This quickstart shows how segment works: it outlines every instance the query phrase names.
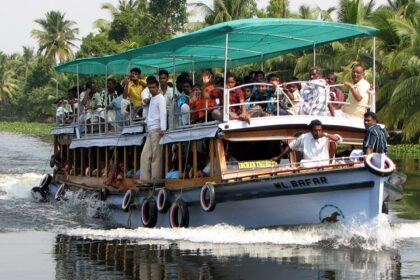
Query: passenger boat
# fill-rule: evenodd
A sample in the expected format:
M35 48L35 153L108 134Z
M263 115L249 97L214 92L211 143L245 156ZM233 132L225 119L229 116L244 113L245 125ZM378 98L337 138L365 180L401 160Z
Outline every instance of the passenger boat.
M326 162L316 162L309 167L298 164L298 155L294 152L279 164L270 160L281 151L282 143L293 141L298 133L307 132L309 123L316 118L322 122L324 131L341 135L344 145L361 146L365 132L362 120L345 119L329 116L326 112L321 115L275 115L250 119L250 123L229 119L229 107L238 105L229 104L229 89L224 88L223 122L214 121L179 127L167 132L161 139L160 144L164 146L164 169L166 174L173 170L179 171L176 178L160 180L144 185L135 174L139 168L142 145L147 135L140 124L133 119L118 133L109 131L109 123L93 124L90 130L76 121L68 125L59 125L51 131L54 136L54 151L61 159L61 169L54 177L46 175L40 185L33 191L42 199L64 203L68 199L84 197L88 207L98 210L102 204L108 210L95 215L108 219L116 224L128 227L194 227L223 223L251 228L344 221L368 222L381 213L384 199L384 180L396 166L388 159L381 160L388 164L383 168L362 157L331 158ZM57 67L57 71L80 75L101 74L125 75L132 67L139 67L146 73L155 73L161 69L172 71L175 77L176 71L197 70L212 67L222 67L226 78L227 69L246 64L258 62L294 51L313 49L314 65L316 61L316 47L336 41L362 36L373 36L378 30L369 27L310 20L276 19L246 19L218 24L169 40L111 56L75 60ZM209 170L208 177L199 177L200 156L203 152L207 155ZM107 183L110 166L120 164L123 172ZM372 90L368 109L375 111L375 96ZM280 87L274 106L279 106L279 95L284 94ZM325 109L329 102L326 97Z

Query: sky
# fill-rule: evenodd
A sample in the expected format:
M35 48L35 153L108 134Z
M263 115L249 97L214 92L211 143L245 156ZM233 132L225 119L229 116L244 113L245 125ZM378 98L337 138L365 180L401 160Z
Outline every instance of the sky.
M9 54L15 52L21 52L23 46L28 46L37 49L37 44L30 34L32 29L37 29L38 25L33 20L45 17L46 12L53 10L58 10L65 14L65 18L76 22L79 29L79 39L94 31L93 23L97 18L111 19L109 12L100 8L102 4L107 2L116 5L119 0L22 0L0 0L2 7L0 10L0 51ZM320 0L316 1L312 0L291 0L291 10L296 11L300 5L320 6L321 8L326 9L337 4L339 0L332 0L328 1ZM268 4L269 0L257 0L258 8L263 8ZM387 0L376 0L378 4L385 3ZM207 4L212 3L212 0L204 0L203 2ZM200 2L200 0L188 0L188 2ZM75 44L79 45L80 42Z

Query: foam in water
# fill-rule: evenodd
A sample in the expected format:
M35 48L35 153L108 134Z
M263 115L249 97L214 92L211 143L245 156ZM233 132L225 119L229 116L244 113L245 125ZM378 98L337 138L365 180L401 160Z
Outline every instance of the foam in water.
M40 181L42 178L42 174L30 173L26 173L24 174L0 174L0 199L6 200L7 199L13 199L20 198L27 199L31 198L31 194L30 190L35 186L39 185Z
M146 228L130 229L97 230L81 228L69 230L64 234L75 236L80 236L91 239L100 239L111 240L115 239L152 240L161 241L159 240L187 241L195 243L228 244L265 244L288 245L300 245L304 246L319 245L334 248L344 247L359 248L376 251L385 249L394 248L400 240L410 238L420 238L420 222L411 224L401 224L391 225L388 220L388 216L382 215L375 220L368 224L346 223L327 225L324 224L320 225L302 226L289 228L261 229L247 230L241 227L226 225L204 226L190 229L180 228L173 229L167 228L160 228L150 229Z

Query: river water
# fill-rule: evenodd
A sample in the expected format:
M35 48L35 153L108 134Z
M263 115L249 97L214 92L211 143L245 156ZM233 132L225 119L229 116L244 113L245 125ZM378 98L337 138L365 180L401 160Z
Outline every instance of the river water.
M250 230L224 225L186 229L107 229L102 222L87 216L82 206L77 204L54 205L37 203L31 200L30 189L38 184L43 174L49 171L48 158L52 151L50 144L34 137L5 133L0 133L0 279L274 279L420 279L420 167L418 157L396 160L401 171L408 175L404 198L401 202L390 204L390 215L382 215L368 224L349 224L318 225Z

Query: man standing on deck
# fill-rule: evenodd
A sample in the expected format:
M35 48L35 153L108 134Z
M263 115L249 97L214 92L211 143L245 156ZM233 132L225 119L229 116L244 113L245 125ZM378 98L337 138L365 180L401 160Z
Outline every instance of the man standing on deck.
M169 75L168 71L162 69L162 70L159 71L159 80L160 90L165 99L166 103L168 131L172 129L174 125L174 100L173 102L174 96L174 88L168 85Z
M371 112L366 112L364 115L364 123L366 130L366 134L363 143L363 153L366 155L373 153L387 153L387 145L386 134L384 130L377 122L377 118L375 113Z
M141 156L141 173L140 180L144 183L150 183L151 180L162 179L162 145L159 144L160 139L165 133L167 126L167 116L165 99L159 90L159 82L155 79L149 79L147 85L152 97L149 104L149 111L147 115L146 122L148 133L144 147Z
M323 131L322 124L318 119L311 121L310 126L312 131L301 135L295 140L291 143L277 156L271 159L275 161L280 161L283 156L288 153L292 150L299 150L303 152L303 158L301 161L302 166L307 167L311 167L321 165L329 165L330 153L334 155L335 151L330 151L330 140L337 142L341 142L342 140L341 136L334 134L329 134ZM320 162L314 162L318 160Z

